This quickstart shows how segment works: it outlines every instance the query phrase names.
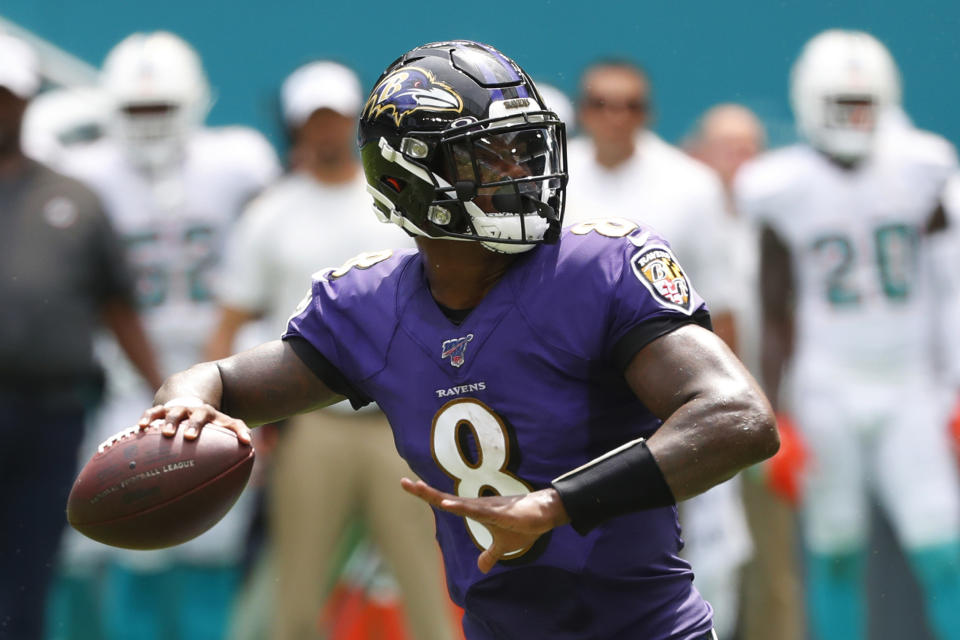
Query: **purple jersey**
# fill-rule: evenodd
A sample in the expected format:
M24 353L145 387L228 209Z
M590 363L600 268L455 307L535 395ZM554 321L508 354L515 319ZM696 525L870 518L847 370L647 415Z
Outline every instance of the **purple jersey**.
M661 423L631 392L622 374L633 355L648 342L691 321L709 325L708 313L665 242L650 231L625 222L608 221L582 224L564 233L559 244L541 246L521 256L460 325L450 321L429 293L420 254L413 251L369 253L340 268L315 275L311 296L291 319L285 339L332 386L357 404L374 399L390 419L398 451L423 480L443 491L465 496L518 494L547 487L551 480L632 439L651 435ZM568 525L552 530L527 549L518 549L484 576L476 567L477 556L492 538L481 524L434 509L451 597L466 610L464 628L468 638L641 638L656 640L699 638L711 629L711 610L693 587L690 566L677 556L682 545L675 506L621 516L581 536Z

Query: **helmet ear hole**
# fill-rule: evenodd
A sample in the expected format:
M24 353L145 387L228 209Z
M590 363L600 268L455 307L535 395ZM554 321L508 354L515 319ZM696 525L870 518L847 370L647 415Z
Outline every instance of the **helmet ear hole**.
M406 182L398 178L391 176L381 176L380 182L396 193L402 192L406 186Z

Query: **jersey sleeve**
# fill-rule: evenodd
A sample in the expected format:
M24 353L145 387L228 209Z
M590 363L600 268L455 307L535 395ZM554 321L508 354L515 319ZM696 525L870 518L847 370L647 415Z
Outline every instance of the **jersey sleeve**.
M348 399L355 410L373 401L350 381L351 364L340 348L340 342L337 338L337 325L340 314L335 309L335 296L331 299L328 283L323 272L314 275L310 289L291 317L282 339L289 344L299 358L332 390Z
M376 400L365 392L364 382L385 366L387 352L397 325L396 297L391 293L407 256L413 253L385 250L358 255L340 268L324 270L314 274L309 292L295 310L282 337L305 363L333 390L348 398L356 409Z
M738 213L756 227L771 226L782 235L784 231L780 228L780 221L777 213L784 209L783 198L789 198L793 191L795 182L793 176L800 171L791 160L803 152L797 148L786 148L788 149L767 152L748 162L739 170L734 180L733 190L734 206Z
M691 281L667 242L657 236L649 236L641 246L621 247L621 259L625 262L617 280L611 283L611 302L606 348L609 358L619 371L625 370L638 351L656 339L688 324L697 324L711 330L710 316L704 301L693 287Z
M623 372L637 352L652 341L685 325L696 324L709 328L710 321L706 306L668 243L651 230L624 219L584 221L564 232L556 261L542 260L542 268L533 271L525 289L526 295L523 304L526 316L541 338L561 350L589 362L611 364Z

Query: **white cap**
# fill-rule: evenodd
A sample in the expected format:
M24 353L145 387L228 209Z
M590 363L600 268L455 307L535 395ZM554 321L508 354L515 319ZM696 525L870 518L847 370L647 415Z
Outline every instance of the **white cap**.
M343 65L328 61L310 62L300 67L285 80L281 89L281 99L284 118L288 125L295 127L302 125L316 109L328 108L353 118L359 114L363 101L363 94L360 82L355 73Z
M0 32L0 86L4 87L24 100L29 99L35 95L41 84L37 58L33 50L24 41Z

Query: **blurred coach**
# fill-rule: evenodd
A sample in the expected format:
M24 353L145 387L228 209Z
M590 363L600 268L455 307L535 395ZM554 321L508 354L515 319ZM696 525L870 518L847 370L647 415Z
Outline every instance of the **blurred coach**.
M83 433L85 411L98 400L101 376L93 358L92 336L101 321L108 325L140 371L155 388L160 379L132 303L132 284L120 245L95 196L85 187L24 156L19 142L23 112L41 84L36 57L25 43L0 33L0 275L0 484L4 489L0 506L0 637L5 640L33 640L40 639L45 595L64 520L63 509L75 469L76 452Z

